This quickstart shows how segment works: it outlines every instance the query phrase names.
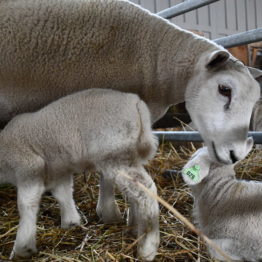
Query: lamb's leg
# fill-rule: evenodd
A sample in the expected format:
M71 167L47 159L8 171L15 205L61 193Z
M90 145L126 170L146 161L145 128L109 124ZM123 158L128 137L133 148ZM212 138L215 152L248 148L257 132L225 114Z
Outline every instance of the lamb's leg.
M81 218L76 208L75 203L73 197L73 176L69 176L67 175L57 182L55 186L51 191L53 195L57 200L60 206L61 216L61 227L64 228L68 228L72 226L80 225Z
M139 182L145 186L150 190L155 193L157 192L156 187L152 179L143 167L135 168L126 167L123 169L113 169L111 174L115 176L111 178L114 179L116 184L123 193L127 196L129 201L136 203L136 214L137 216L135 220L137 224L138 238L140 238L138 246L138 253L141 258L146 261L152 261L156 255L159 244L159 208L157 200L153 199L145 192L139 186L137 182ZM130 178L126 177L124 174L128 175Z
M18 185L18 207L20 218L18 230L14 246L14 255L20 257L29 257L37 252L36 245L36 230L37 214L39 207L39 203L42 195L44 191L44 186L41 182L37 181L32 182L28 183L23 183L22 185Z
M130 229L130 232L135 236L137 236L138 232L137 229L138 225L137 218L137 207L138 209L136 201L134 201L130 200L130 206L128 216L128 225Z
M118 223L122 222L122 217L118 206L115 200L114 184L112 180L105 175L104 176L101 172L100 179L99 196L97 205L96 210L97 213L100 218L103 222L107 224Z

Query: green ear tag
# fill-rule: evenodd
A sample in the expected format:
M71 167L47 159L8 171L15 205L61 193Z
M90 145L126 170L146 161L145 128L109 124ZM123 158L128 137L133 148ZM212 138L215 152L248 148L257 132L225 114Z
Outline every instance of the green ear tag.
M187 168L182 171L184 175L186 175L192 180L195 182L198 182L199 181L199 177L200 167L199 165L194 165L193 167L189 168Z

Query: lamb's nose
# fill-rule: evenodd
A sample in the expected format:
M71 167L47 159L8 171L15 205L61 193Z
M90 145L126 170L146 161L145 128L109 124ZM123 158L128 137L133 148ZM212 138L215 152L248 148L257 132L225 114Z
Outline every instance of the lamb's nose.
M238 160L238 159L235 155L235 154L233 150L230 150L230 157L233 164L237 162Z

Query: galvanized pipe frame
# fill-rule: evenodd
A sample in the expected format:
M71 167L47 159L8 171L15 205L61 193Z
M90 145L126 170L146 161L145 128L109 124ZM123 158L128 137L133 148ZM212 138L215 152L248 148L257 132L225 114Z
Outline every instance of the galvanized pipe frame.
M243 45L255 42L262 41L262 28L257 28L259 29L256 29L237 34L213 40L214 42L227 48ZM163 10L156 14L164 18L169 19L185 13L201 7L215 2L220 1L221 0L190 0L176 5L170 8Z
M199 132L193 131L155 131L152 133L157 136L160 141L172 141L176 142L180 141L187 142L203 142L203 140ZM248 136L253 138L255 144L262 144L262 132L258 132L250 131L249 133L248 131Z
M255 29L240 33L213 40L215 42L220 45L224 46L226 48L234 47L236 46L249 44L255 42L262 41L262 28L257 28L259 29Z
M215 2L219 1L221 0L190 0L183 2L174 6L170 8L168 8L157 13L157 15L158 15L164 18L169 19L174 17L185 13L201 7Z

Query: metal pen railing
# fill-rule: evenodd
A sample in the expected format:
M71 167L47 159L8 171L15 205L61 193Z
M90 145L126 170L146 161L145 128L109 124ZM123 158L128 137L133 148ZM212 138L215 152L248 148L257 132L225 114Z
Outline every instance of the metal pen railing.
M165 141L163 140L178 142L178 141L191 142L203 142L203 140L199 132L193 131L154 131L153 133L157 136L160 141ZM262 132L260 132L250 131L249 133L248 131L248 136L253 138L255 144L262 144Z
M159 12L156 14L164 18L169 19L180 15L193 10L209 4L219 1L220 0L189 0L166 9Z

